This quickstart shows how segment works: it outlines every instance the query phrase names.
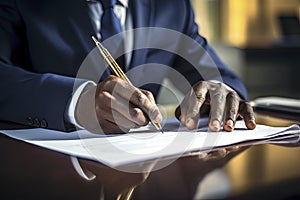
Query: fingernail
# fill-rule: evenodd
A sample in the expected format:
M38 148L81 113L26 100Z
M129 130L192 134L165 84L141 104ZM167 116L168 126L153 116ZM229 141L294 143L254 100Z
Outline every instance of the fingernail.
M188 118L185 123L186 125L186 126L190 127L194 124L191 123L193 123L191 119L189 118Z
M231 131L235 128L234 127L233 128L234 124L232 120L228 120L226 121L226 125Z
M250 119L247 127L250 129L255 129L256 128L256 124L255 119L252 119L251 121Z
M211 125L213 129L213 131L219 131L220 129L220 124L218 120L214 120L211 124Z

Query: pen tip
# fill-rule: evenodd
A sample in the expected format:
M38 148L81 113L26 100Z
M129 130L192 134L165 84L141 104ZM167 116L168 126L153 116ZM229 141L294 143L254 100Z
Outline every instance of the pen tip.
M155 124L157 129L158 130L162 133L164 133L164 132L160 124L158 123Z

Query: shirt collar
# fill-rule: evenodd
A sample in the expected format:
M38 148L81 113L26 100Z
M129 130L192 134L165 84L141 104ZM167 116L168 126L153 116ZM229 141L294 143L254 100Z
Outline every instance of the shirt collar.
M119 3L123 5L121 6L125 6L123 7L128 8L128 1L130 0L118 0ZM85 0L88 2L94 2L94 3L98 1L96 0Z

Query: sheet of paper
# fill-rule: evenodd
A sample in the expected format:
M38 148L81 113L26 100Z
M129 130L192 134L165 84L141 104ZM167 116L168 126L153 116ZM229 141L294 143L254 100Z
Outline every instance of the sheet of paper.
M76 131L67 133L58 131L43 129L1 130L0 132L10 137L49 149L70 155L93 160L98 161L111 167L124 166L147 161L173 157L178 157L192 152L203 151L235 144L262 142L271 143L272 138L276 142L290 142L289 137L293 136L293 138L299 140L299 135L300 129L298 125L287 127L273 127L260 125L254 130L247 130L243 122L237 122L235 132L211 132L205 127L190 132L186 129L179 126L175 119L170 119L164 124L165 133L163 134L154 130L151 125L141 128L132 130L129 134L105 135L99 135L93 134L85 130Z

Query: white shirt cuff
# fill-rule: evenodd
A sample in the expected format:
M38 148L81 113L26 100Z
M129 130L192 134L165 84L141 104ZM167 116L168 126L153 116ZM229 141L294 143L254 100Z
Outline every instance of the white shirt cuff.
M78 157L70 156L71 160L71 161L76 172L84 179L88 181L94 180L96 177L97 176L92 173L93 172L87 171L89 170L84 171L79 162L77 158Z
M87 81L82 84L74 91L72 96L70 100L68 105L67 106L67 113L66 118L65 120L70 123L76 126L77 128L84 129L83 127L78 124L75 118L75 109L79 98L83 91L84 91L96 85L97 84L92 81Z

